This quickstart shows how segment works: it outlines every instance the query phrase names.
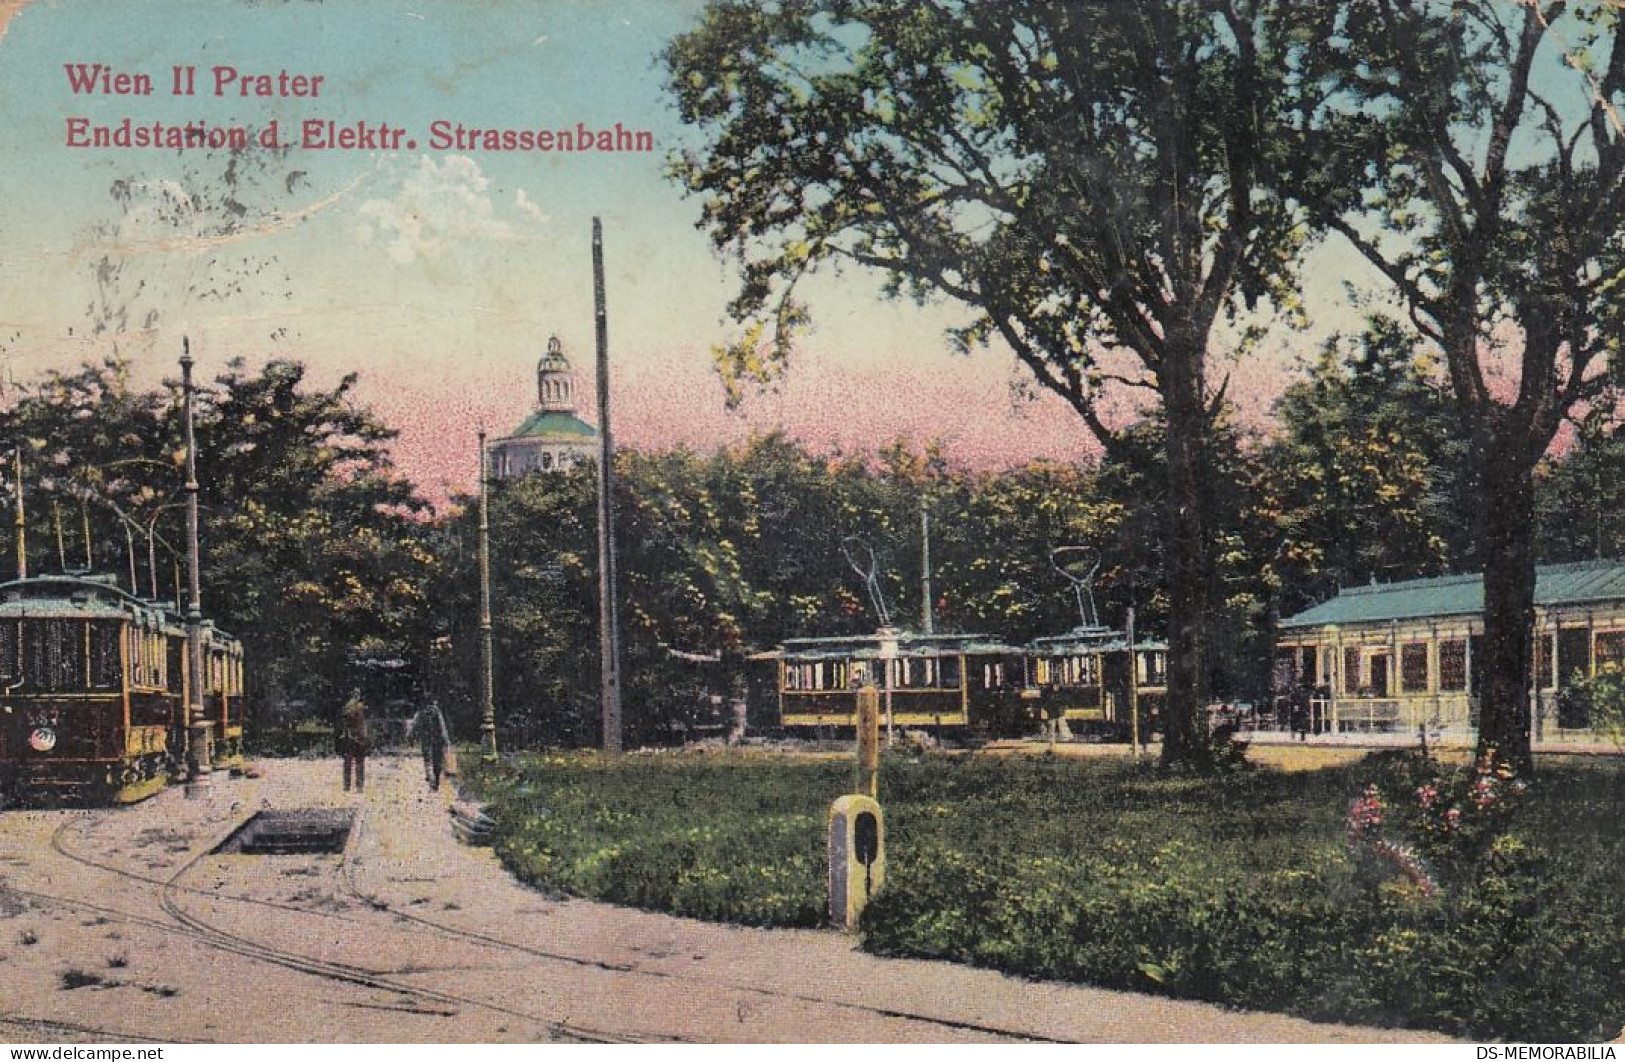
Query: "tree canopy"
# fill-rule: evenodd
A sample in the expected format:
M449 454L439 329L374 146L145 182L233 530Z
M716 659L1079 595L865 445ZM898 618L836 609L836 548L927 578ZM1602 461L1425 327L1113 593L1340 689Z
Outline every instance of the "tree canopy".
M1222 315L1267 299L1290 306L1290 279L1302 232L1295 209L1277 190L1287 80L1295 67L1287 5L1244 1L1142 0L1133 3L911 4L829 0L762 5L714 0L697 29L678 38L668 51L669 83L684 120L702 132L703 144L675 160L675 175L702 200L702 222L719 248L738 257L742 284L731 311L746 325L742 341L716 355L734 377L764 377L786 357L807 312L795 295L799 280L822 265L850 262L880 270L890 292L958 300L971 318L953 337L963 347L999 338L1045 387L1062 396L1111 451L1121 437L1102 409L1102 394L1121 386L1152 397L1164 412L1168 505L1162 534L1169 563L1171 668L1167 760L1205 768L1212 762L1201 720L1212 528L1203 496L1209 431L1224 391L1210 382L1209 346Z

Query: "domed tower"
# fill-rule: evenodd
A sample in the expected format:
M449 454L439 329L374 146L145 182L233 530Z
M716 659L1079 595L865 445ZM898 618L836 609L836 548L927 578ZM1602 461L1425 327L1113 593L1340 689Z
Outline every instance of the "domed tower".
M575 375L562 349L562 345L556 334L548 339L546 351L539 361L537 369L538 391L538 409L542 411L559 411L573 414L576 410L575 399Z
M576 415L575 376L558 336L549 337L545 351L537 365L537 407L509 436L494 440L490 446L492 475L498 480L512 480L531 472L558 472L596 457L598 431Z

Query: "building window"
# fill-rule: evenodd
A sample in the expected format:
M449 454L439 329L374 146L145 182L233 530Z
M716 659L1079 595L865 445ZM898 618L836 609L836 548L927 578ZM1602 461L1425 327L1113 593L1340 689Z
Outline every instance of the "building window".
M1361 653L1358 647L1346 647L1343 652L1343 692L1347 694L1359 693L1361 676Z
M1600 673L1606 670L1625 670L1625 631L1598 632L1595 636L1595 669Z
M1537 689L1551 689L1554 684L1554 662L1552 648L1552 635L1545 633L1537 632L1534 637L1535 647L1535 684Z
M551 469L553 465L553 456L551 452L542 452L540 459L540 467L545 470Z
M1466 643L1459 639L1441 641L1439 645L1439 688L1441 692L1459 692L1465 690L1467 674L1466 665Z
M1428 647L1426 643L1414 642L1401 645L1401 680L1403 692L1425 692L1428 687Z

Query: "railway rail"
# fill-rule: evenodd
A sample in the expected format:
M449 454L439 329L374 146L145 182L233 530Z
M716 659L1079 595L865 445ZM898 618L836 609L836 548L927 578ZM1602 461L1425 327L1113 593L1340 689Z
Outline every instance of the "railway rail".
M213 856L215 843L240 826L251 809L243 808L205 837L200 831L185 839L167 838L177 862L161 867L132 865L135 854L113 855L96 835L118 812L48 813L70 815L50 832L48 847L52 855L92 874L77 873L70 879L84 887L73 890L18 882L10 892L31 902L159 932L212 951L291 970L355 992L335 994L328 1002L350 1008L444 1019L475 1011L506 1022L520 1021L554 1038L591 1042L673 1042L683 1038L658 1031L627 1031L563 1016L538 1013L501 995L422 984L421 979L441 971L416 963L397 968L299 946L293 926L319 929L302 939L333 940L355 933L407 954L433 954L453 945L462 959L444 971L464 971L491 964L493 955L520 955L529 963L592 970L605 974L737 995L747 1008L775 1003L828 1009L831 1013L918 1024L918 1028L1027 1041L1044 1039L1027 1032L920 1012L683 971L656 969L535 943L426 916L399 899L386 896L358 881L355 848L375 838L366 812L360 814L348 847L341 857L285 857L328 872L346 904L315 906L258 893L230 880L232 863ZM246 929L226 910L240 905L265 912ZM127 1033L86 1027L62 1032L63 1036L128 1037ZM106 879L103 874L124 883L123 901L107 901Z

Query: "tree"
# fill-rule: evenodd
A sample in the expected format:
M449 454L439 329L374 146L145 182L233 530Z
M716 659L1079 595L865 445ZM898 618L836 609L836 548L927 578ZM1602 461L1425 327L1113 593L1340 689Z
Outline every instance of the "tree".
M333 700L347 680L348 660L357 650L384 650L414 657L428 646L430 611L425 589L440 562L429 549L428 506L394 468L387 450L396 433L353 399L353 373L330 389L310 388L303 363L276 358L254 373L235 360L200 397L197 436L205 553L205 611L242 640L254 656L259 691L273 699Z
M353 377L330 390L310 389L301 363L278 359L252 373L236 362L199 396L198 429L205 615L246 642L253 693L271 706L290 699L332 698L353 649L373 647L418 648L429 639L425 584L439 562L428 548L427 506L392 468L386 447L395 434L352 400ZM6 444L22 451L31 572L85 568L117 576L133 593L180 601L185 544L180 488L184 473L184 437L178 384L143 391L131 387L126 363L114 358L30 383L1 421Z
M1466 471L1479 496L1478 556L1483 566L1485 597L1480 746L1522 767L1529 766L1534 566L1534 472L1566 416L1602 396L1617 362L1625 205L1625 141L1617 110L1625 98L1625 24L1615 4L1533 0L1513 6L1490 0L1375 0L1319 10L1325 68L1311 72L1316 94L1302 109L1313 139L1295 156L1308 162L1297 182L1319 221L1340 234L1382 274L1402 300L1414 329L1441 352L1469 452Z
M1600 407L1581 420L1570 448L1559 456L1548 456L1537 476L1537 509L1539 513L1539 551L1542 562L1558 563L1618 556L1625 542L1620 525L1625 515L1625 438L1608 410Z
M1261 459L1272 471L1280 506L1282 552L1276 564L1283 579L1282 609L1293 612L1335 593L1340 587L1441 574L1453 565L1471 563L1473 506L1460 471L1468 447L1447 395L1440 390L1440 367L1419 350L1415 336L1396 322L1376 317L1352 348L1339 336L1326 344L1305 378L1290 384L1275 407L1282 434L1267 447Z
M1224 388L1210 389L1210 351L1221 316L1272 295L1284 303L1298 236L1294 215L1272 186L1293 37L1268 15L1294 10L1262 0L985 4L949 0L901 6L876 0L809 0L768 5L712 0L699 26L668 49L669 84L685 121L705 132L704 144L674 162L675 175L704 200L702 220L718 248L737 254L744 283L730 311L748 326L741 342L717 356L736 375L761 377L782 361L807 313L795 298L796 282L822 265L854 263L881 271L891 293L957 299L974 318L955 338L966 345L1001 338L1044 386L1065 398L1110 450L1118 438L1100 408L1102 393L1118 385L1154 395L1164 412L1168 504L1165 528L1171 647L1166 762L1207 770L1214 762L1202 716L1212 520L1203 499L1211 425Z

